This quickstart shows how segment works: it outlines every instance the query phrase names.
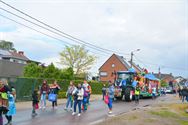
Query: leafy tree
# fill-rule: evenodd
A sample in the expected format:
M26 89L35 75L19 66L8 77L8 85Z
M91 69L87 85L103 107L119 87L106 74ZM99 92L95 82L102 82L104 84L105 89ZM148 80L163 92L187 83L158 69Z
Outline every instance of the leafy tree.
M168 83L163 80L161 80L161 87L167 87L168 85Z
M72 80L74 76L74 72L72 68L70 66L69 68L63 69L61 72L60 79L68 79Z
M0 40L0 47L1 49L10 50L15 50L13 51L17 50L14 48L14 44L11 42L3 40Z
M24 68L24 74L23 72L25 78L26 77L30 77L35 78L40 77L40 75L42 71L42 67L37 65L38 64L32 63L27 64Z
M46 67L42 66L38 66L38 65L34 63L30 63L24 67L24 77L35 78L43 78L58 79L68 79L72 80L74 77L74 73L72 68L71 67L61 70L55 67L53 63L52 63L48 66Z
M55 67L53 63L51 63L48 67L44 68L43 73L42 71L41 77L46 78L59 79L60 77L61 71L57 68Z
M61 62L64 66L71 67L75 72L75 74L79 74L84 72L90 69L91 67L94 63L96 59L96 57L92 55L89 55L88 50L86 50L84 46L75 45L71 47L66 46L64 50L60 53L61 58Z

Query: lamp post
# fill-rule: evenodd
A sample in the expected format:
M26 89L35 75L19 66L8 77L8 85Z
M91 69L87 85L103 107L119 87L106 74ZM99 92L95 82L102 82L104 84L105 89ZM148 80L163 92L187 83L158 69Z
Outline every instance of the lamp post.
M133 65L133 57L134 53L132 52L136 52L141 50L139 49L132 51L131 54L131 61L130 59L131 65L131 69Z

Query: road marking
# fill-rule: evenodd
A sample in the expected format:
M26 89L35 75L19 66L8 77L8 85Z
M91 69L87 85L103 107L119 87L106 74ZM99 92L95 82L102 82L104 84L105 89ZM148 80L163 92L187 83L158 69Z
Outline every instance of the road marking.
M102 122L106 119L101 119L99 120L98 120L89 124L90 125L94 125Z

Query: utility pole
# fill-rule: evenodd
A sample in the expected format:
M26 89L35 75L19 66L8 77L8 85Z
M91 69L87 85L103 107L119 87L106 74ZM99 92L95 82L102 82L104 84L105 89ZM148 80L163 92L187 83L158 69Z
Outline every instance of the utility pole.
M161 79L161 75L160 68L159 66L159 72L158 73L159 79Z
M131 69L133 66L133 54L134 56L133 52L140 51L140 49L138 49L131 52L131 59L130 61L131 65Z
M133 65L133 55L134 55L132 51L131 54L131 69Z

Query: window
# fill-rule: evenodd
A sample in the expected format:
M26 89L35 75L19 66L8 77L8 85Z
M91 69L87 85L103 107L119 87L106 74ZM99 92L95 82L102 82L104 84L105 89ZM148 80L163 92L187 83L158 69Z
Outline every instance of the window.
M14 60L12 59L10 59L10 62L14 62Z
M100 76L105 77L108 75L107 72L102 72L104 71L100 72Z
M115 66L115 64L112 64L112 68L116 67Z
M18 60L18 63L22 63L22 61L20 60Z

